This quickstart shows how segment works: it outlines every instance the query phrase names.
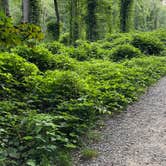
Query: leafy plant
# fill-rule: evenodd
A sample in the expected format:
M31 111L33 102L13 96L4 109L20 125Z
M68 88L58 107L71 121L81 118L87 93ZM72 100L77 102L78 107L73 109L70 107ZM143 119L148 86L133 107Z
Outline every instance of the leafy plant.
M85 160L89 160L98 156L98 152L95 150L87 148L88 149L83 149L81 153L82 154L82 158Z
M15 45L24 44L28 44L31 46L33 46L38 41L42 40L43 38L44 37L42 31L41 33L41 28L35 25L31 24L22 24L16 25L14 26L11 18L4 16L1 12L0 17L0 44L1 44L0 48L1 50L5 50L8 48L14 47Z
M26 77L30 76L34 76L38 74L39 72L38 68L33 64L28 62L23 58L15 54L4 53L0 53L0 88L1 96L0 98L3 99L15 97L16 98L22 98L28 90L29 89L26 89L25 81Z
M113 48L111 52L111 57L109 57L113 59L113 61L118 61L126 59L130 59L134 57L138 57L141 56L141 51L138 49L132 46L132 45L127 44L125 45L120 45L116 47Z
M78 40L76 43L76 47L74 49L70 50L69 49L69 53L72 58L76 58L77 60L82 61L89 60L93 58L96 59L105 59L107 56L108 51L107 53L107 51L101 48L100 44L94 42L90 43L86 41Z
M53 54L60 54L65 53L65 46L63 44L56 41L52 42L42 45L45 47Z
M132 45L135 46L135 47L140 49L144 54L153 55L158 55L164 50L164 46L162 42L157 38L156 37L145 34L139 34L134 36L133 35Z
M77 62L75 59L71 58L67 55L64 55L60 54L54 55L47 49L41 46L36 46L38 47L31 48L24 46L19 46L13 49L12 48L12 52L16 53L22 57L23 57L30 62L31 62L38 66L38 68L42 71L58 69L66 70L70 69L74 69L74 67Z
M166 75L166 60L165 56L141 56L140 50L128 44L119 45L120 38L131 37L129 34L119 34L112 36L110 45L115 41L119 40L115 48L102 46L106 43L100 41L96 43L92 43L80 41L76 43L75 47L67 47L56 42L52 44L48 43L50 51L46 48L46 44L42 44L33 48L21 46L11 50L15 53L0 53L0 127L0 165L6 166L10 165L15 166L21 165L24 166L28 165L32 166L35 165L39 166L52 165L64 166L71 165L69 151L82 144L80 137L85 135L85 133L94 127L101 114L113 114L124 110L128 104L137 100L140 95L144 92L147 87L154 83L162 76ZM92 158L97 156L97 152L91 149L86 149L83 153L86 158ZM94 137L99 137L95 133L87 134L87 138L95 141ZM117 63L106 59L111 55ZM128 38L123 40L128 43ZM56 52L53 54L49 51ZM164 41L159 39L161 43Z

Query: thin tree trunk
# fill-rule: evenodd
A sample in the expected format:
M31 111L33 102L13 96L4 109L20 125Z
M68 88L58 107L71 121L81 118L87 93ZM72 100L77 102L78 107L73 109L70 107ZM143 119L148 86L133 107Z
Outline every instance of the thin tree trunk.
M9 2L8 0L0 0L0 11L1 11L8 17L10 17Z
M70 3L70 44L75 44L75 42L78 38L79 40L79 32L78 17L78 0L71 0Z
M40 25L41 11L41 0L29 0L29 23L35 24L36 25Z
M9 2L9 0L5 0L5 10L6 16L10 17Z
M132 30L133 28L133 14L134 0L121 0L120 3L120 26L121 32L128 32Z
M98 4L97 0L87 0L87 12L86 21L87 29L86 27L87 40L91 41L95 41L98 37L97 22L96 13L96 9Z
M29 22L29 0L22 0L22 22L25 23Z
M54 0L55 13L57 21L56 22L56 28L55 26L57 33L57 39L59 39L60 33L60 18L58 6L57 0Z

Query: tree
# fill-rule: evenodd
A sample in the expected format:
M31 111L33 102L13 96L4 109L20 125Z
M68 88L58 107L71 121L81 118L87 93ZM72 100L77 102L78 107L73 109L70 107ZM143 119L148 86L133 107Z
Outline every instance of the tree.
M29 22L35 24L39 25L40 21L40 13L41 15L40 11L40 7L41 3L40 5L40 0L29 0Z
M121 32L127 32L131 31L134 27L134 23L133 25L134 19L134 0L120 0L120 26Z
M136 30L141 30L146 31L148 29L147 24L147 18L149 11L149 2L147 1L141 0L137 0L135 4L135 13L134 22L134 26Z
M78 15L78 8L79 0L70 0L70 44L74 44L77 39L79 39L79 30Z
M88 0L86 1L87 5L87 10L86 23L87 27L86 29L87 39L91 41L95 41L98 37L97 27L97 23L96 10L98 5L97 0Z
M159 7L161 3L160 0L151 0L150 3L150 12L148 13L150 13L147 21L149 21L149 26L150 24L149 30L153 30L158 28L159 26L158 27L159 21L159 15L160 7Z
M29 22L29 0L22 0L22 22L27 23Z
M23 16L22 18L22 22L27 23L32 23L38 25L40 22L40 1L38 0L22 0L22 12Z
M55 32L56 30L56 38L59 39L60 33L60 18L58 5L57 0L54 0L55 13L56 17Z
M165 12L166 8L162 1L160 0L145 0L147 1L141 0L137 0L135 4L135 23L135 29L137 30L146 31L156 29L161 27L165 27Z
M9 4L9 0L0 0L0 11L4 13L5 13L5 15L9 17L10 15Z

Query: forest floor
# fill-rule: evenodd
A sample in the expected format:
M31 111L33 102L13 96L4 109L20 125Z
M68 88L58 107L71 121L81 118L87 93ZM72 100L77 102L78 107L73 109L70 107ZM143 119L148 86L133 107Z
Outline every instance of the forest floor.
M90 148L97 150L99 154L97 158L87 161L79 159L75 162L74 166L166 166L166 77L163 78L155 85L148 90L145 95L142 96L139 101L128 107L127 110L111 119L107 119L105 122L105 127L100 132L101 136L101 140L97 143L89 145Z

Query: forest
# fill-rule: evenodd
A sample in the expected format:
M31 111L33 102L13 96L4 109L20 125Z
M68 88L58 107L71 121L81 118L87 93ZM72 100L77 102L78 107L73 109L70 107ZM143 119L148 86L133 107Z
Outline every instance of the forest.
M91 138L88 134L98 125L98 121L105 116L113 117L111 116L121 113L130 104L138 100L141 95L146 91L149 86L153 84L166 74L166 2L163 0L0 0L0 166L73 166L72 157L72 153L86 148L84 137L88 142ZM82 154L86 158L93 157L93 152L87 151Z

